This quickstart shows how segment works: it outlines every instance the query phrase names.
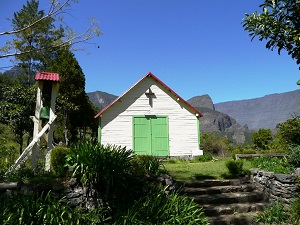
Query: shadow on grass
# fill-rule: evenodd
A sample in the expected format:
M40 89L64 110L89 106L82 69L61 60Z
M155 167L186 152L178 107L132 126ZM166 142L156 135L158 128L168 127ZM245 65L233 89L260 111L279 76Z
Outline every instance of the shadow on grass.
M202 173L198 174L197 174L194 176L195 180L199 181L207 179L216 179L216 177L214 176L209 175L205 174L200 174Z
M228 172L222 173L221 176L223 179L233 179L242 178L246 176L246 175L250 175L250 171L248 170L244 170L239 174L232 174Z

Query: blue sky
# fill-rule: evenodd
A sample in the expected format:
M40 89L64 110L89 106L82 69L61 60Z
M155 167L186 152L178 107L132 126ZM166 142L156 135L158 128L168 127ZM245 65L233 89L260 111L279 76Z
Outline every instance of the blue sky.
M257 39L252 40L244 30L241 23L245 13L251 13L258 9L263 0L212 0L206 1L200 0L79 0L78 4L73 4L70 8L66 17L68 25L79 32L89 25L88 18L95 17L100 23L100 28L103 33L100 37L90 41L97 44L82 45L86 50L74 53L86 77L86 93L98 90L118 95L123 93L149 71L158 77L182 97L187 100L192 97L206 94L210 95L214 103L236 100L255 98L274 93L282 93L298 89L296 83L299 78L299 70L295 62L284 52L279 56L276 51L272 52L265 48L265 44ZM0 0L0 32L10 27L4 17L13 17L13 12L20 10L26 0L16 0L12 1ZM46 7L50 4L48 0L41 0L41 6ZM6 66L9 62L0 59L0 66Z

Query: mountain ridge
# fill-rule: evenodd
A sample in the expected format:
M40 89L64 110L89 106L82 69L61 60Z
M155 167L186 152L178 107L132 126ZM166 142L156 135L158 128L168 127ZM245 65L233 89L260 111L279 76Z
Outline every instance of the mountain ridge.
M281 123L285 121L289 118L292 118L295 113L299 113L298 105L300 105L300 90L296 90L294 91L279 93L269 94L262 97L250 99L242 100L237 100L225 102L214 104L215 109L228 115L236 119L237 122L243 125L247 124L250 130L257 130L261 128L271 129L275 129L278 123Z

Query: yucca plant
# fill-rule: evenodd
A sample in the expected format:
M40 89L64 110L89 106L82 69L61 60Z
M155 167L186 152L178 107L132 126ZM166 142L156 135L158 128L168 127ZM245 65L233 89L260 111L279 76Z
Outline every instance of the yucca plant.
M78 143L66 158L67 166L73 169L73 176L78 176L84 185L88 183L94 186L106 202L110 203L118 201L127 196L123 193L129 186L129 182L132 171L132 166L131 162L132 156L132 151L128 150L120 146L95 144L89 141Z

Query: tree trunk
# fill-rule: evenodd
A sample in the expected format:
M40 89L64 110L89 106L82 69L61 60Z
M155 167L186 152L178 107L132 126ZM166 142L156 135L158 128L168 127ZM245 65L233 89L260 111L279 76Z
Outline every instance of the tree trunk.
M18 142L20 146L19 145L19 149L20 155L21 155L23 151L22 147L23 149L23 134L19 134L18 137L19 135L18 140Z
M66 111L65 116L65 128L64 132L65 140L65 144L67 147L69 143L68 134L68 115Z

